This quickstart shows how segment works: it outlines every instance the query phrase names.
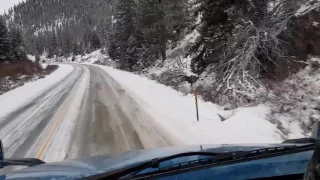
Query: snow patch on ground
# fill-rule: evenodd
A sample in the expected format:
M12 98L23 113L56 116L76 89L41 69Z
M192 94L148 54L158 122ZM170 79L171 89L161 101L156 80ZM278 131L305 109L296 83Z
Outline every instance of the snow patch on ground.
M103 69L113 78L124 87L127 93L131 94L138 104L142 107L152 116L154 121L162 128L178 139L183 144L217 144L256 143L278 143L283 140L280 132L275 125L266 120L270 110L267 106L261 105L256 107L244 108L228 111L223 110L223 108L217 105L199 100L199 106L200 122L197 122L194 96L189 94L185 96L169 87L157 83L147 78L111 68L112 67L98 66ZM227 120L222 122L221 116Z
M74 63L93 64L99 64L113 66L114 62L111 60L110 60L109 56L102 52L104 50L100 49L84 55L80 55L65 57L58 57L56 56L52 58L46 58L46 56L45 54L42 56L40 58L42 62L51 63L59 62L70 63Z
M99 62L103 62L104 59L109 58L106 55L101 53L101 50L96 50L98 51L95 51L89 54L85 54L84 56L76 56L75 58L75 62L82 63L93 64Z
M47 60L47 59L46 55L42 55L41 57L40 55L40 61L42 62L46 62Z
M35 56L31 55L27 55L27 58L32 61L35 62L36 60Z
M24 84L24 85L6 93L2 95L0 95L0 108L1 110L0 119L6 116L10 113L26 105L41 94L54 86L61 81L66 77L72 72L74 68L72 66L68 65L59 65L59 68L51 74L42 79L29 83Z
M45 68L49 65L47 64L41 64L42 68L45 69L47 69Z

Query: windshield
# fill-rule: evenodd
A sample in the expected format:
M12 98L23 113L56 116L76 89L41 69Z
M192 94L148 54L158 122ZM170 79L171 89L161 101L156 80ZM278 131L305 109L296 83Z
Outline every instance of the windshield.
M320 120L320 57L319 44L320 2L312 0L245 0L239 1L227 0L59 0L1 0L0 5L0 139L3 143L4 161L16 164L10 159L21 158L32 158L37 164L22 162L33 166L41 163L60 162L65 160L86 158L101 155L101 160L112 155L125 157L121 163L114 161L110 164L94 164L104 170L110 168L142 163L148 159L140 154L147 153L150 159L172 155L172 151L158 148L177 147L189 152L189 146L201 147L197 151L204 151L203 144L216 144L218 149L226 144L235 144L229 152L245 147L253 148L273 145L300 144L314 143L317 139L312 132L312 125ZM6 167L0 170L0 175L19 169ZM120 154L132 151L136 154Z

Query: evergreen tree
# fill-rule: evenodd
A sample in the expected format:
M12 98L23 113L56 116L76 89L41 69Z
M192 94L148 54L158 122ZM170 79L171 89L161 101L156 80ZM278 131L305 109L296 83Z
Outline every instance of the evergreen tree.
M191 68L196 74L201 74L209 64L215 63L219 63L219 58L228 38L232 33L234 22L236 17L231 16L232 13L230 13L236 2L231 0L218 0L214 1L210 0L199 0L200 5L197 10L197 12L202 14L202 18L201 20L202 24L199 30L201 35L201 38L191 50L191 52L196 54L192 60Z
M96 50L100 48L101 48L101 43L99 38L96 32L95 31L91 33L91 40L90 42L92 50Z
M142 43L145 48L148 55L149 56L144 58L148 59L157 59L161 54L163 60L167 59L166 58L165 50L166 48L166 37L165 37L167 33L163 23L164 23L163 10L158 1L159 0L147 0L140 3L139 4L137 10L137 16L136 18L137 22L137 26L140 32L142 33L143 39Z
M84 51L84 53L89 53L91 51L90 47L91 35L91 31L89 25L88 25L84 27L83 37L82 40Z
M10 41L7 27L6 26L4 19L0 15L0 62L3 62L7 60L11 60L12 58L10 43Z
M71 47L72 49L71 40L71 34L69 28L69 24L67 24L63 30L63 36L62 36L63 38L62 43L63 43L62 48L64 57L65 56L69 56L71 53Z
M58 44L56 34L54 30L53 33L52 37L51 46L49 48L48 58L53 58L55 54L56 56L58 53L59 52L57 46L58 48Z
M81 53L80 51L80 47L77 43L73 43L72 48L72 53L73 55L77 55Z
M113 36L115 36L115 32L114 34L111 34L109 40L110 38L108 49L108 53L111 58L111 59L115 60L119 60L120 58L120 53L118 45L117 47L116 38Z
M175 0L174 2L169 0L165 0L165 7L164 5L165 15L166 35L168 40L175 42L179 41L181 39L181 35L184 36L184 31L189 29L195 22L191 12L190 9L193 5L187 0Z
M21 59L26 57L26 53L24 49L23 41L22 37L21 32L19 29L15 28L13 30L12 28L9 34L10 34L10 40L12 50L13 60L21 60Z
M129 50L130 47L128 45L129 40L134 40L134 32L135 34L134 25L134 19L135 12L133 8L134 4L133 0L119 0L116 9L117 9L117 13L115 15L115 22L112 37L111 35L113 45L111 45L112 49L109 49L110 54L114 54L111 56L118 57L120 61L120 68L130 70L132 70L132 64L135 64L132 62L137 60L137 58L134 50ZM118 49L116 50L112 47L117 47Z

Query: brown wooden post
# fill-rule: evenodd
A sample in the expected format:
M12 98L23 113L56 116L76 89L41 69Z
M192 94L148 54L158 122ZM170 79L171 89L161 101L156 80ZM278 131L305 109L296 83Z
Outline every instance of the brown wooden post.
M194 93L195 97L196 110L197 114L197 120L199 123L199 118L198 105L198 91L197 93L196 89Z

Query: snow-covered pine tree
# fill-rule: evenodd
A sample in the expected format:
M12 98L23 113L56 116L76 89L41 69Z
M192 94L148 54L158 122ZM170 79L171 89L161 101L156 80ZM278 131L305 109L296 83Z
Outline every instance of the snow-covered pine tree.
M200 40L196 44L191 50L191 52L196 54L192 60L191 67L194 73L200 74L204 71L206 67L210 64L219 62L219 56L226 44L225 43L230 35L231 35L235 19L234 18L231 9L235 7L235 2L230 0L214 0L216 1L208 0L199 0L198 4L200 4L196 11L198 14L202 14L201 19L201 25L199 29L201 36Z
M73 55L77 55L81 53L80 50L80 45L78 43L74 42L72 45L72 53Z
M26 57L26 54L24 46L22 37L21 32L18 28L12 28L10 32L9 31L10 40L12 51L12 56L13 60L18 61L16 60L21 60L21 59Z
M56 56L58 52L58 47L57 49L58 44L56 34L54 30L53 29L51 44L50 48L49 46L48 58L53 58L55 54Z
M7 61L12 59L12 53L10 44L10 40L7 27L6 26L5 22L2 16L0 16L0 62L2 62Z
M109 48L109 53L112 58L116 58L120 60L120 68L128 70L132 70L132 66L137 60L137 55L134 47L130 47L129 44L133 44L135 40L135 33L134 22L135 12L134 7L135 5L133 0L118 0L116 7L116 12L114 16L115 21L113 26L114 28L110 37L111 44Z
M66 24L63 31L61 32L63 33L62 37L63 37L61 41L62 41L62 52L64 56L69 56L71 53L71 47L72 49L71 40L72 37L69 29L69 25L67 22Z
M100 48L101 48L101 44L100 39L96 32L94 30L91 34L90 44L92 49L92 50L96 50Z

